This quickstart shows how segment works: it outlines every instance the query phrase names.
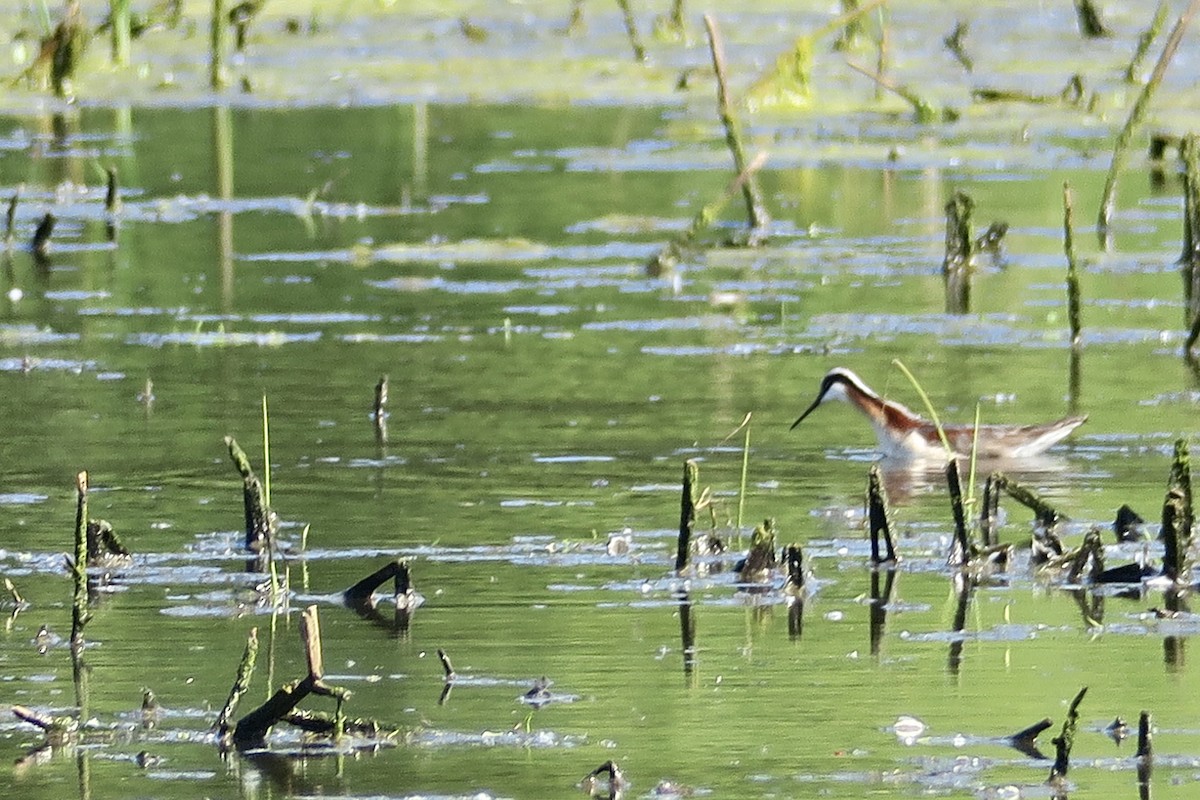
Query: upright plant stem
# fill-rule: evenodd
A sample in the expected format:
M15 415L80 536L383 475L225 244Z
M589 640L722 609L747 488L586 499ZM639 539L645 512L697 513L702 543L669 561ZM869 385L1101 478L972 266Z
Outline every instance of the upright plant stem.
M1200 0L1191 0L1176 22L1149 79L1136 100L1123 129L1118 136L1101 200L1097 222L1099 239L1102 247L1106 247L1109 240L1109 223L1115 208L1117 181L1126 161L1128 149L1134 130L1144 117L1150 101L1162 80L1167 68L1182 40L1183 34L1195 13L1200 9Z
M83 629L90 618L88 607L87 574L88 551L87 544L88 506L87 502L88 484L88 475L86 471L81 471L76 476L77 500L77 507L74 544L74 564L73 571L74 587L72 609L72 627L71 644L74 651L78 653L83 649Z
M1081 343L1080 294L1079 280L1073 244L1073 213L1072 196L1069 183L1063 183L1064 229L1064 250L1067 263L1066 283L1068 303L1068 315L1072 348L1078 348Z
M228 49L227 12L225 0L213 0L213 5L210 35L210 87L214 90L220 90L228 86L228 75L226 63Z
M727 145L732 155L736 172L740 175L747 172L747 164L739 126L728 91L723 43L714 18L706 13L704 21L709 38L711 55L718 86L718 110L725 132ZM752 174L742 183L741 189L746 205L748 221L752 231L763 232L770 221L756 178Z
M110 0L110 18L112 41L112 60L117 67L126 67L130 64L131 39L130 0Z

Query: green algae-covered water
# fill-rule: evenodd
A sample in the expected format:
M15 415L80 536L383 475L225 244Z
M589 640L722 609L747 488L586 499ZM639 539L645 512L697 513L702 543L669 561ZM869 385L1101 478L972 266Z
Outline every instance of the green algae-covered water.
M565 7L315 7L316 29L298 43L280 33L288 16L309 20L311 8L265 10L243 63L255 92L209 98L184 66L203 42L164 32L140 45L142 71L80 77L73 106L11 88L0 121L0 198L20 191L13 246L0 271L0 570L25 598L0 635L1 699L49 714L78 713L69 637L75 473L90 472L90 516L110 520L135 555L98 590L87 630L85 731L78 741L44 750L40 731L7 715L0 728L0 795L18 797L572 797L587 773L611 758L631 781L624 797L690 793L722 797L1041 797L1068 702L1086 685L1067 791L1082 797L1137 794L1133 741L1117 742L1104 728L1149 710L1155 727L1154 797L1192 797L1200 752L1188 612L1163 618L1160 587L1067 588L1027 564L1030 514L1007 499L1001 537L1019 546L1009 571L966 591L944 564L954 525L939 475L887 468L902 559L889 592L870 574L861 505L874 437L849 407L826 407L789 432L828 368L848 365L887 396L922 407L894 359L913 370L944 420L1018 423L1088 413L1076 437L1015 472L1063 512L1066 545L1102 526L1109 566L1161 555L1155 535L1174 441L1195 431L1198 382L1180 355L1186 335L1179 268L1182 202L1173 162L1153 180L1139 143L1121 185L1112 249L1098 250L1092 223L1113 136L1134 93L1118 76L1153 8L1109 9L1113 38L1084 44L1067 7L1006 16L1000 5L892 10L889 20L895 74L966 113L956 125L920 125L819 47L814 103L745 117L751 147L771 153L760 177L774 219L766 247L695 250L671 274L649 277L644 263L732 178L707 77L681 95L665 83L707 59L697 19L688 44L651 38L652 10L636 8L652 63L632 64L616 9L586 6L587 36L564 38ZM210 734L252 627L262 642L257 673L238 715L305 673L298 609L318 606L328 681L353 691L346 710L400 727L401 736L364 749L311 749L282 725L263 754L222 756ZM803 600L737 585L732 556L677 577L673 572L683 460L694 457L713 501L700 520L742 550L756 521L775 518L781 544L800 543L814 576ZM222 437L235 435L261 471L263 394L269 403L272 504L281 516L289 599L273 616L241 549L242 495ZM945 315L941 274L946 202L956 189L974 198L976 227L1008 222L1002 258L979 260L970 314ZM790 13L766 3L759 11L717 6L742 88L825 9ZM395 557L409 558L423 603L408 619L345 608L339 592ZM1032 85L1055 90L1077 69L1100 96L1094 108L968 105L972 85ZM1062 182L1074 190L1085 327L1073 383L1066 317ZM1195 89L1185 45L1148 127L1183 134ZM305 103L272 92L274 70L325 52L330 72L355 62L360 98L320 70L306 74ZM369 44L402 29L418 84L386 77ZM966 76L940 47L957 14L972 22L976 72ZM1117 546L1108 526L1125 502L1149 519L1144 542ZM106 235L104 168L117 167L123 201L115 244ZM1050 716L1036 754L1012 749L1004 738ZM752 413L742 531L736 531L744 433L728 436ZM57 220L47 259L35 259L27 243L48 212ZM389 376L387 436L370 419L374 386ZM721 242L743 225L735 202L703 241ZM483 44L461 37L460 15L489 31ZM503 69L514 51L539 58L537 70ZM151 726L139 711L146 688L162 706ZM458 677L446 693L438 648L452 659ZM169 62L175 78L146 90ZM545 677L549 697L524 695Z

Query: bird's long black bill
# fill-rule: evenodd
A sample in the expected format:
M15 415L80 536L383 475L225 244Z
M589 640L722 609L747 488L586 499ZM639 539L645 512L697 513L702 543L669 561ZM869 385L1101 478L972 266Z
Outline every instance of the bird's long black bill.
M821 404L824 395L821 395L809 406L791 426L789 430L793 430L814 410Z

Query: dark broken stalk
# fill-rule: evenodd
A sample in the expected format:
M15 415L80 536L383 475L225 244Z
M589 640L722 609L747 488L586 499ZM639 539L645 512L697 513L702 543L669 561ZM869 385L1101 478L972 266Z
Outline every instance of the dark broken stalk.
M1081 34L1086 38L1092 39L1110 37L1111 33L1104 24L1100 11L1093 0L1074 0L1078 23Z
M945 250L942 268L945 296L946 313L963 314L970 310L970 286L974 248L971 219L975 204L968 195L961 191L956 191L945 206L946 216Z
M1009 743L1019 751L1033 758L1040 759L1044 757L1036 746L1036 739L1043 732L1052 726L1051 718L1046 718L1008 737Z
M348 604L370 603L375 590L389 580L393 581L393 592L396 602L400 603L403 599L411 596L412 592L411 572L409 562L405 559L396 559L345 590L343 597Z
M72 625L71 644L73 652L77 655L81 652L83 645L83 630L90 618L88 606L87 573L88 550L87 543L87 515L88 473L84 470L76 475L77 501L74 556L72 571L74 587L72 607Z
M890 514L887 495L878 466L872 465L869 474L867 498L870 530L872 564L877 565L885 562L893 563L898 560L893 537L890 528ZM879 544L881 536L886 548L886 555L881 555Z
M991 547L998 544L999 507L999 497L1002 489L1001 482L1004 476L1000 473L992 472L988 477L985 483L980 519L980 524L984 547Z
M966 51L965 44L965 39L969 31L969 24L962 20L958 20L953 31L942 40L945 46L968 73L973 72L973 60Z
M1097 230L1101 246L1107 248L1110 237L1109 224L1115 208L1117 181L1125 163L1134 131L1146 114L1150 101L1163 79L1167 68L1182 40L1183 34L1195 13L1200 9L1200 0L1191 0L1177 20L1169 36L1149 78L1136 99L1124 126L1117 138L1114 148L1113 155L1100 203L1097 224Z
M728 88L723 42L715 20L711 15L705 14L703 18L708 35L712 61L717 81L717 90L718 113L724 129L726 142L731 154L737 174L748 174L740 187L746 207L751 243L759 243L765 238L770 219L764 200L753 171L749 171L738 120L734 111Z
M32 248L34 255L41 259L46 259L48 256L52 235L56 220L52 213L47 212L38 225L35 231L32 241Z
M243 694L247 691L254 672L258 648L258 628L253 626L248 633L246 645L242 658L239 664L235 680L225 704L219 714L215 726L220 741L226 741L228 737L230 728L230 721Z
M966 566L974 554L969 538L957 459L953 457L947 461L945 472L948 484L955 525L955 535L948 560L948 564L952 566Z
M1081 345L1080 294L1079 279L1073 244L1073 214L1072 197L1069 183L1064 181L1063 188L1064 226L1064 251L1067 264L1067 272L1066 281L1071 348L1077 348Z
M243 493L246 531L245 546L248 551L258 554L261 560L269 556L269 551L274 532L274 521L265 496L263 485L254 473L247 456L232 436L225 436L225 442L229 450L230 456L243 480Z
M388 436L387 427L388 414L387 409L389 389L387 374L381 376L375 388L372 416L377 442L382 445L387 443Z
M1073 747L1078 719L1078 708L1087 691L1086 685L1079 692L1070 704L1060 735L1052 740L1056 750L1056 757L1049 776L1047 782L1053 786L1058 786L1064 781L1069 769L1070 752Z
M1033 490L1013 480L1003 473L997 472L992 476L995 480L995 486L1005 491L1010 497L1034 512L1036 518L1039 524L1048 529L1056 525L1060 519L1059 513Z
M1142 791L1140 796L1149 800L1149 789L1152 773L1153 762L1151 722L1151 717L1148 711L1142 710L1139 720L1137 759L1137 775L1139 786Z
M1178 585L1190 585L1192 570L1191 551L1193 518L1189 457L1186 441L1181 439L1176 442L1170 480L1162 511L1161 537L1164 545L1163 566L1164 576Z
M1200 142L1195 135L1188 135L1182 139L1179 150L1184 166L1183 192L1184 196L1183 231L1183 245L1179 261L1182 274L1185 304L1185 323L1191 329L1184 348L1185 358L1195 359L1194 347L1200 332Z
M240 749L261 745L270 728L287 717L304 698L311 694L333 697L337 702L337 715L334 726L334 735L341 735L342 704L349 695L348 690L326 684L323 679L323 661L317 607L313 605L305 609L301 616L299 628L305 647L308 674L304 679L281 687L267 701L238 721L233 732L233 742Z
M1140 73L1142 69L1142 65L1151 45L1161 32L1167 19L1170 8L1167 0L1160 0L1152 20L1148 28L1140 34L1136 48L1130 62L1125 71L1125 80L1129 83L1140 83Z
M14 192L8 204L6 214L5 237L5 249L11 249L14 236L16 213L24 185L20 183Z
M766 162L767 152L760 152L747 166L745 170L726 186L722 195L700 209L686 229L678 234L647 262L645 270L650 277L657 277L670 272L682 258L685 251L692 247L698 234L709 227L721 211L748 178Z
M681 511L675 568L676 573L682 572L687 566L691 543L691 539L696 521L696 514L699 501L699 491L698 465L695 460L687 459L684 465L683 482L681 498Z
M597 783L599 778L606 777L608 783L609 797L619 796L628 783L623 773L614 761L608 760L589 773L581 783L583 788L594 795L595 791L604 788Z
M623 20L627 35L635 60L639 62L646 62L646 53L641 41L636 25L636 21L630 6L629 0L616 0L622 12Z
M454 681L456 677L456 673L448 656L444 650L439 647L437 653L444 672L444 680L448 682Z

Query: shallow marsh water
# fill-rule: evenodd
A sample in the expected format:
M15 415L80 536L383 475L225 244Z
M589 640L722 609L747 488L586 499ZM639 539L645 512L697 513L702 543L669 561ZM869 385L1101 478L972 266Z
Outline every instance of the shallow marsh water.
M703 48L659 45L649 70L625 64L618 18L590 10L589 55L613 66L572 105L543 105L517 69L476 104L457 104L487 84L480 73L422 83L420 102L393 86L348 109L320 105L347 99L313 76L313 108L275 107L272 95L213 109L161 90L134 107L92 101L54 116L31 99L0 121L2 196L25 183L16 239L24 243L46 210L59 218L49 266L19 248L0 272L0 481L0 567L30 602L0 634L0 681L6 701L64 713L75 704L69 653L61 644L38 653L38 628L69 634L69 580L59 555L71 547L74 472L91 472L91 515L111 520L136 554L88 625L92 732L81 749L0 770L0 794L37 798L72 794L86 772L93 796L567 797L594 766L615 758L643 797L667 779L719 797L1044 796L1049 762L1027 758L998 739L1049 715L1043 753L1078 688L1089 685L1070 779L1078 796L1137 796L1132 750L1101 733L1110 720L1151 710L1158 728L1155 797L1191 797L1200 771L1200 728L1189 649L1196 619L1156 620L1161 592L1087 606L1018 565L1007 580L975 589L958 630L960 599L943 563L952 523L939 481L894 471L890 481L904 558L879 639L874 639L860 500L873 445L867 426L846 407L823 408L794 432L786 430L830 366L849 365L890 396L918 403L891 360L908 363L947 419L1021 422L1087 412L1089 423L1026 479L1069 514L1068 544L1126 503L1155 520L1174 440L1195 430L1198 381L1180 360L1179 183L1152 184L1138 156L1123 182L1114 250L1097 252L1089 224L1128 91L1110 74L1151 10L1113 10L1120 36L1088 52L1075 40L1068 8L1008 21L983 74L1058 89L1064 68L1033 57L1062 41L1069 61L1103 64L1101 113L1005 105L1003 113L974 109L957 126L920 127L871 105L870 90L839 70L818 71L834 107L749 117L752 141L773 153L762 179L776 220L766 249L715 249L688 258L674 279L648 279L641 265L730 179L707 83L680 97L648 77L704 62ZM291 608L319 604L330 679L355 691L348 710L404 725L410 739L374 754L301 760L221 759L205 734L226 694L252 624L271 651L243 708L304 671L295 616L264 613L238 550L242 500L221 437L234 434L258 464L262 392L270 398L273 500L290 546ZM818 579L796 631L781 595L740 592L727 569L683 582L671 577L682 460L698 457L723 531L736 511L742 440L725 436L753 411L746 519L777 518L782 543L801 542ZM977 226L1007 220L1006 258L976 276L973 314L942 314L943 204L955 188L975 198ZM404 632L341 607L336 594L394 555L411 556L424 603ZM1077 393L1069 395L1060 202L1064 179L1076 192L1086 331ZM728 14L732 62L782 50L799 24L766 5L763 14ZM552 41L550 12L534 5L531 27L484 16L493 48ZM1155 123L1175 132L1195 91L1185 47ZM100 166L117 165L125 193L117 248L106 245ZM956 103L963 86L932 53L907 76ZM14 764L41 736L15 720L0 722L0 762ZM445 42L457 19L428 9L408 19L416 43ZM381 445L367 413L379 375L391 376L389 438ZM951 26L896 14L897 53ZM138 728L141 689L152 688L165 709L155 730ZM536 709L518 699L543 675L558 701ZM443 703L438 647L448 651L461 677ZM1006 541L1028 538L1027 514L1007 502ZM628 527L632 553L608 555L606 537ZM695 624L695 663L684 658L680 622ZM477 52L457 42L453 52L479 69ZM437 60L414 44L414 71ZM143 770L132 759L143 750L163 759ZM977 31L1001 12L978 5ZM296 554L302 525L311 525L307 554ZM905 716L928 727L907 737Z

